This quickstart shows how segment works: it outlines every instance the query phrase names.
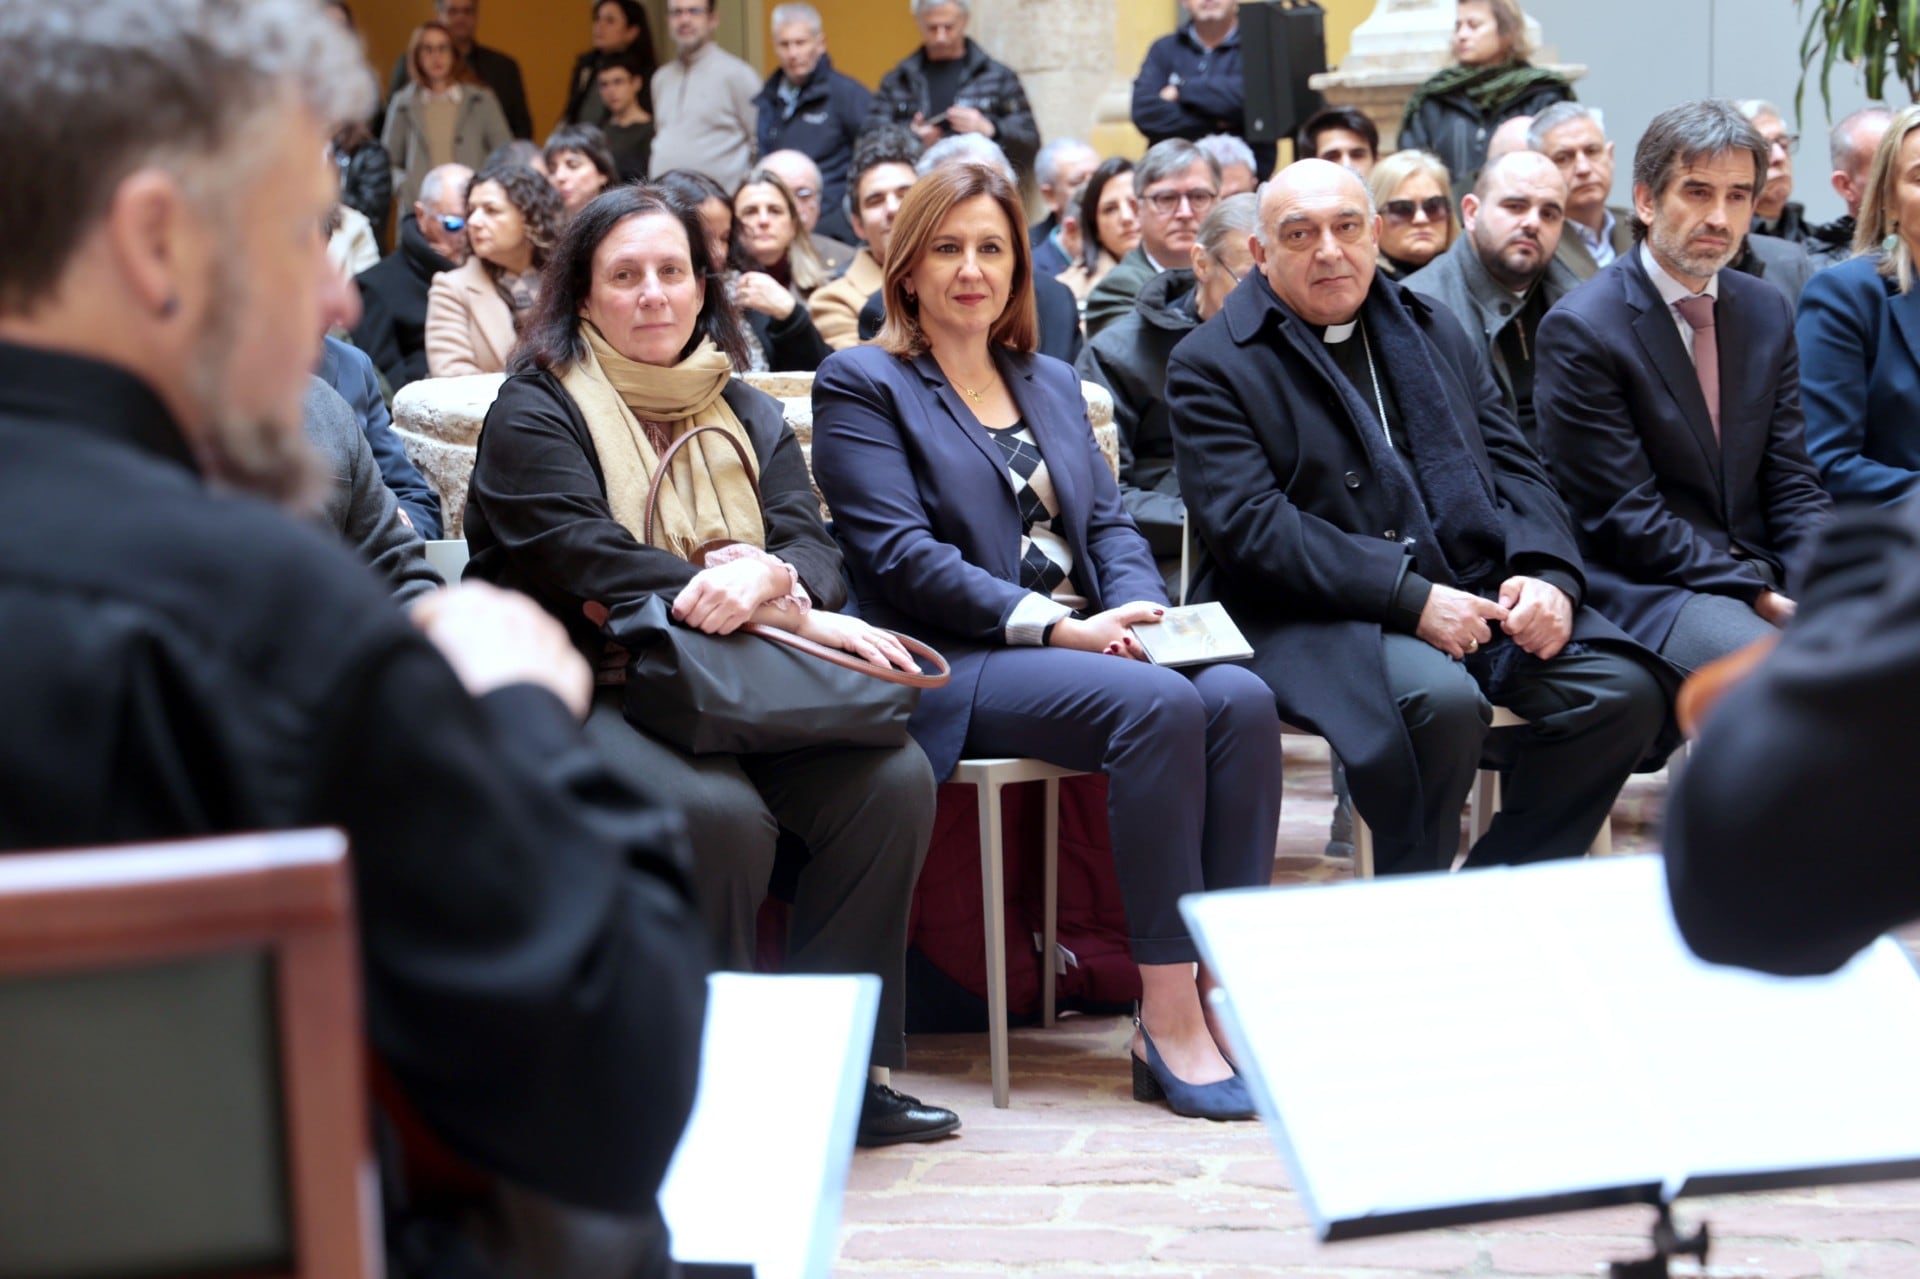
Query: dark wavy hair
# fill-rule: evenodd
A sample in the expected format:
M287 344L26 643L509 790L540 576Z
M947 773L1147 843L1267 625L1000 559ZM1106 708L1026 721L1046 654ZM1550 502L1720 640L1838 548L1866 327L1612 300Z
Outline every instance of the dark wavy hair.
M542 153L545 162L551 169L562 152L576 152L587 159L610 185L618 184L621 180L615 161L607 146L604 132L597 125L583 124L561 124L546 139Z
M1125 156L1113 156L1102 161L1086 181L1078 212L1081 231L1083 264L1089 272L1097 270L1100 251L1106 248L1099 240L1099 209L1104 191L1113 178L1132 172L1134 168L1132 161ZM1117 260L1123 254L1111 254Z
M559 369L583 359L587 348L580 333L581 311L591 296L593 258L599 246L620 224L634 217L663 214L678 221L686 234L692 269L704 283L702 306L693 333L678 357L683 359L708 338L740 369L749 360L739 318L709 254L697 204L659 184L613 187L595 198L576 214L547 263L538 300L524 334L508 365L510 374Z
M698 212L701 205L709 200L717 200L727 208L730 227L737 227L730 195L719 183L705 174L686 169L674 169L652 179L650 184L661 192L693 210L704 240L704 224L699 221ZM757 268L749 266L735 236L730 230L726 259L714 262L709 255L710 271L706 278L718 281L730 270L737 271Z
M526 225L526 233L533 250L533 267L543 269L560 238L566 223L566 212L558 191L533 168L516 162L498 163L489 161L477 172L468 184L466 195L470 209L472 191L481 183L492 182L500 186L507 199L522 216Z

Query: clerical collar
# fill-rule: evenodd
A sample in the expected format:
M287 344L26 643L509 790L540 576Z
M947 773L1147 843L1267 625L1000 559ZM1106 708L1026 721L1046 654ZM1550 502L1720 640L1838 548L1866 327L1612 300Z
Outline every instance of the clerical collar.
M1322 336L1323 342L1328 345L1338 345L1351 339L1358 327L1358 320L1343 324L1325 326Z

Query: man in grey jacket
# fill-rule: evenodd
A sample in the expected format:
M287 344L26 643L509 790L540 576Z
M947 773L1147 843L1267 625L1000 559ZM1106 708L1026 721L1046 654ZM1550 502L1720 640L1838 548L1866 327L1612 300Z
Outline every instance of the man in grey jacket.
M1564 230L1567 183L1553 161L1536 151L1510 152L1485 166L1472 192L1461 198L1463 232L1448 251L1406 279L1407 287L1443 303L1470 333L1482 338L1496 379L1529 444L1539 451L1533 406L1534 336L1542 316L1581 281L1556 254Z
M396 601L405 605L445 585L441 578L426 562L421 536L403 520L397 497L384 483L369 441L346 400L320 377L311 377L303 403L303 430L334 479L323 500L315 522L339 534L350 549L379 575Z

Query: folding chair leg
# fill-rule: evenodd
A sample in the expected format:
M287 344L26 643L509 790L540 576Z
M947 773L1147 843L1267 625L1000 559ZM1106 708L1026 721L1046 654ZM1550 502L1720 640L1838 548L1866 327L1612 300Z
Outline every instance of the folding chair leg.
M1056 980L1059 828L1059 778L1048 778L1043 782L1045 809L1043 853L1044 860L1042 969L1042 1010L1043 1026L1054 1026L1056 1013Z
M996 1109L1009 1106L1008 1019L1005 962L1005 904L1003 886L1003 834L1000 787L983 781L977 785L977 807L981 830L983 906L992 1096Z

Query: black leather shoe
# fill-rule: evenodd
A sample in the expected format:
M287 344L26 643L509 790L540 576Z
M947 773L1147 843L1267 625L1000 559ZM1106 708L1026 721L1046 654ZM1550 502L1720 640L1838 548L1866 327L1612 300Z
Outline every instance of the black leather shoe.
M875 1147L906 1142L932 1140L952 1133L960 1127L960 1119L954 1111L923 1103L917 1098L900 1093L889 1087L868 1082L855 1142L862 1147Z

